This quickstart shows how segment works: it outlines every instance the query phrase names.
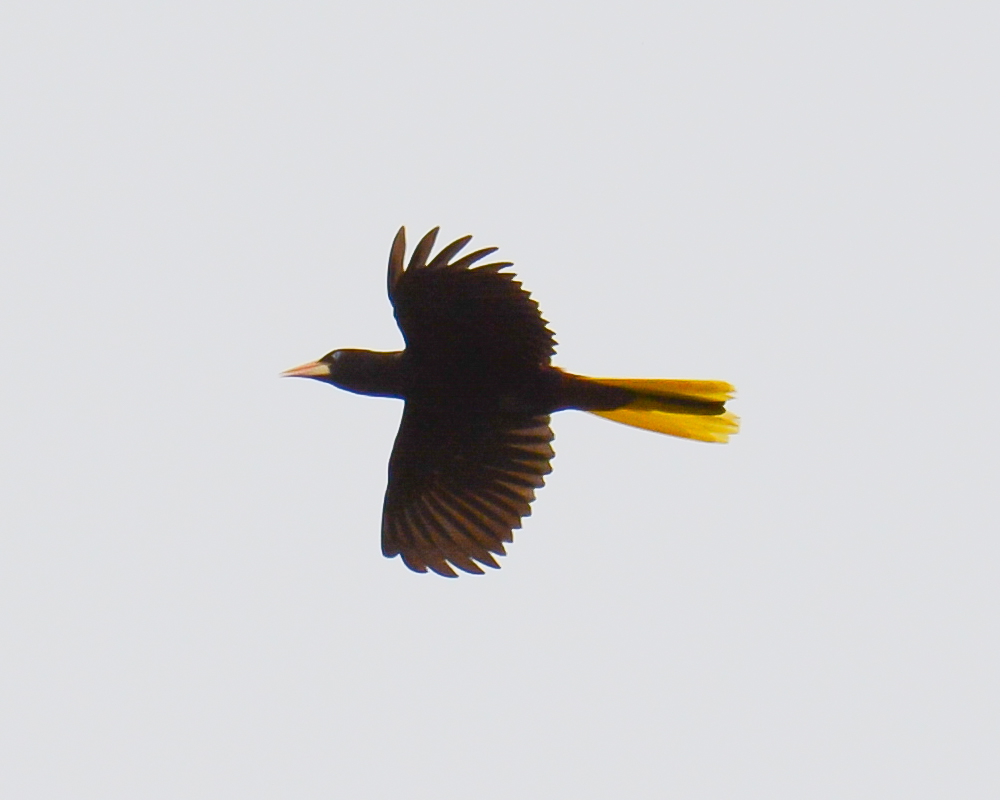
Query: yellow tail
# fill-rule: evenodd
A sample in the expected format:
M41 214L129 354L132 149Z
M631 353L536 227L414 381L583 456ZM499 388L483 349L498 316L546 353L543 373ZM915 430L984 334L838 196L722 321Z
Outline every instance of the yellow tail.
M724 443L739 429L739 417L725 410L723 404L734 396L734 387L726 382L695 380L624 379L590 378L595 383L629 390L639 395L627 405L616 409L588 412L623 424L675 436L702 441ZM697 403L703 403L705 407L698 409ZM690 410L684 407L690 403Z

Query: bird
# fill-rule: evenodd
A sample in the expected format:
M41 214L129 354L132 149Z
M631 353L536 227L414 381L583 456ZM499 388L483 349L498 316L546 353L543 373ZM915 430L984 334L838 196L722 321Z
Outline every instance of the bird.
M458 257L472 237L460 237L431 256L440 228L432 228L417 244L405 265L406 227L401 227L393 240L388 261L387 290L406 349L388 352L342 348L280 374L320 381L357 394L402 399L405 403L390 459L381 522L381 546L385 558L399 556L410 571L456 577L461 572L483 574L484 566L496 569L506 549L551 470L553 432L549 420L553 413L574 408L634 427L705 442L726 442L738 429L739 419L724 407L735 387L723 381L590 378L568 372L550 364L557 342L538 306L505 261L482 262L499 248L489 246Z

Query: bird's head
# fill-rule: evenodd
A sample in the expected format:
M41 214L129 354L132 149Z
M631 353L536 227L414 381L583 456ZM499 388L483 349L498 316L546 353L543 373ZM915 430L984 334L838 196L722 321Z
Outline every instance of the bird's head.
M387 353L353 349L339 349L330 352L318 360L290 369L280 374L284 377L304 377L329 383L352 392L371 395L400 397L402 392L401 351Z

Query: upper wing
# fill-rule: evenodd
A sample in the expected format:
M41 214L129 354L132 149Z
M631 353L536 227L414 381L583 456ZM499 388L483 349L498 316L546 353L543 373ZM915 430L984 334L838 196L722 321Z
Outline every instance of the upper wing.
M536 303L511 273L498 272L511 262L497 262L472 267L497 248L484 248L451 262L472 236L461 238L442 249L431 261L427 260L439 230L435 228L423 237L414 250L408 266L404 270L405 232L402 227L395 237L390 256L388 274L388 292L409 353L416 359L432 359L440 365L490 364L499 369L506 367L513 369L548 364L554 351L555 339Z
M552 434L548 417L522 414L460 414L415 409L407 403L389 463L389 479L384 504L382 526L382 549L387 558L399 554L410 569L424 573L428 568L441 575L456 577L452 566L468 572L483 573L479 563L498 568L492 554L505 555L504 542L512 541L512 529L521 527L521 518L530 514L530 505L550 468Z

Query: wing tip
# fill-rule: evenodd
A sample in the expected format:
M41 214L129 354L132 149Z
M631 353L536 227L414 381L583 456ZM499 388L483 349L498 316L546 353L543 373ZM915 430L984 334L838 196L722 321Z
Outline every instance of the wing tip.
M391 300L394 296L396 284L404 271L405 241L405 226L401 226L394 237L391 247L388 264L387 283L388 292Z

